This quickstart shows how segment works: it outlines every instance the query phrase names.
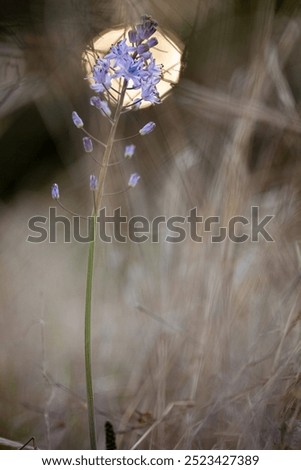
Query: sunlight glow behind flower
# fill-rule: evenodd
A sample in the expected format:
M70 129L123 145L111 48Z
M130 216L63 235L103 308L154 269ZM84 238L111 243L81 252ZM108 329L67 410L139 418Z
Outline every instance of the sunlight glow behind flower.
M177 40L173 38L168 34L159 29L155 33L155 37L149 39L147 43L140 46L139 53L147 58L150 54L149 49L152 48L151 52L154 59L151 65L152 76L158 76L156 86L159 96L163 100L174 84L178 82L181 68L181 57L183 50L183 45ZM98 59L101 65L103 56L108 54L111 58L116 60L122 74L122 65L120 61L125 52L123 49L125 45L124 39L130 38L132 45L137 39L139 32L135 31L131 28L123 29L119 28L106 31L94 39L92 45L88 46L83 55L83 60L85 71L91 82L93 88L92 70ZM160 103L159 99L154 91L153 83L149 83L148 86L144 86L141 107L147 107L154 103ZM105 67L107 67L104 61L102 66L97 73L102 75L101 82L108 82L105 86L118 89L118 72L113 80ZM139 92L134 89L127 92L124 103L126 105L132 102L139 96ZM129 74L126 78L134 83L139 70L129 68ZM163 77L159 83L159 77L161 70L161 63L162 67ZM119 46L115 46L109 53L112 44L116 44L120 41ZM102 92L104 90L94 89L98 92ZM146 32L140 32L145 36Z

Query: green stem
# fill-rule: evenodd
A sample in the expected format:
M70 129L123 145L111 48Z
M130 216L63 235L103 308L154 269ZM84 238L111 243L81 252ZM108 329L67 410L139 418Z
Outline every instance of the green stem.
M96 215L94 214L90 220L90 227L89 234L92 234L92 238L89 243L88 263L87 272L86 291L85 314L85 360L86 382L87 396L88 418L89 422L90 444L92 450L97 450L94 414L94 402L92 378L91 357L91 320L93 277L94 255L95 250L96 220Z
M104 185L112 149L114 143L114 139L122 109L125 94L127 86L127 81L124 81L119 101L116 110L111 130L108 139L103 159L103 164L100 170L99 177L99 187L94 200L94 206L92 216L90 220L90 231L92 238L89 244L87 275L86 288L85 317L85 362L86 378L87 400L90 440L90 445L92 450L97 450L94 409L94 399L92 375L91 356L91 320L92 302L93 280L94 270L93 272L95 250L97 213L101 205L104 191Z

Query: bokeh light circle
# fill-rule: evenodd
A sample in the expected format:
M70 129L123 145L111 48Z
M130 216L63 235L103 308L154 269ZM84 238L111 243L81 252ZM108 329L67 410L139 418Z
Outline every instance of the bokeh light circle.
M157 64L163 64L163 78L157 86L159 94L162 100L166 97L174 85L178 82L181 69L181 58L183 50L183 44L177 39L170 34L158 28L154 36L158 41L158 45L152 48L152 52ZM103 32L92 41L91 45L87 46L82 58L86 75L89 79L92 75L92 70L97 58L102 57L107 54L111 46L127 36L128 32L131 28L129 27L125 29L121 28L111 29ZM123 104L127 105L140 95L137 90L129 90ZM117 80L112 83L114 89L119 89L119 84ZM152 104L144 101L140 107L147 107ZM91 79L91 83L94 81Z

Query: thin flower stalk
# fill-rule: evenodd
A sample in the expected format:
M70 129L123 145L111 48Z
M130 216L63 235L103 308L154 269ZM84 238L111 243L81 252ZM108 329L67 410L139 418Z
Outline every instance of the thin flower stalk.
M127 82L125 79L124 81L119 101L116 110L112 127L111 128L106 148L104 153L102 166L100 170L98 179L99 185L96 195L96 213L100 209L102 200L102 196L104 191L104 185L109 163L110 158L115 136L119 121L123 105L124 98L127 87Z
M130 45L123 39L111 47L109 53L97 60L93 70L93 77L94 83L90 85L92 90L98 95L91 96L90 103L110 122L111 126L107 142L103 143L92 135L85 129L83 121L75 111L71 114L75 126L86 134L82 141L84 150L96 161L93 155L94 148L92 141L97 143L104 147L104 152L98 176L90 175L90 188L93 198L93 209L89 221L89 244L85 300L85 321L84 344L88 419L89 424L90 446L92 450L97 449L97 441L95 421L92 364L91 338L92 306L97 217L98 212L101 208L103 198L112 194L120 194L135 187L140 179L140 175L136 173L131 174L126 189L115 193L104 193L105 182L109 166L120 163L110 161L113 146L115 142L125 140L126 138L115 139L120 117L130 107L137 109L143 100L157 105L160 101L156 86L161 78L162 66L156 64L150 51L158 42L156 38L150 38L156 30L157 23L148 16L143 16L141 24L137 25L135 29L129 32ZM119 80L120 87L116 103L114 118L111 117L111 110L109 106L112 102L110 90L113 90L112 83L115 79ZM137 89L138 96L131 105L124 106L124 102L128 89ZM149 122L133 136L127 138L131 138L148 134L155 129L155 123ZM133 157L136 146L132 144L125 147L124 155L127 159ZM60 206L64 207L59 200L60 196L58 185L54 184L52 188L52 196Z
M109 136L103 159L103 163L100 170L98 180L98 188L96 192L95 201L91 220L90 231L92 238L89 244L89 250L87 272L86 292L85 313L85 359L86 379L87 397L90 441L91 449L93 450L97 449L96 433L95 428L94 403L94 398L92 376L91 345L91 322L92 300L94 265L96 234L96 221L97 213L101 205L104 192L104 185L107 172L115 135L117 128L120 116L127 84L126 80L124 82L122 92L117 106L112 127Z
M86 382L87 400L88 416L89 428L90 444L91 450L97 450L97 444L95 423L94 402L94 397L92 377L91 356L91 323L92 301L93 279L96 230L96 213L94 213L90 219L89 233L93 236L89 243L87 274L86 284L85 307L85 323L84 342L85 362Z

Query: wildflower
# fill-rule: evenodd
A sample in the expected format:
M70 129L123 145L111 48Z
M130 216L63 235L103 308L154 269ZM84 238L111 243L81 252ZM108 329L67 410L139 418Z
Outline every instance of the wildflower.
M146 85L142 87L141 95L143 100L146 101L148 101L155 104L160 104L161 102L161 98L160 100L159 94L155 86L150 84L146 84Z
M85 152L87 152L89 153L93 151L93 144L91 138L87 137L83 137L82 142L83 140L83 145Z
M82 120L77 113L78 112L73 111L72 114L72 119L74 124L77 128L81 128L85 125L84 124Z
M98 59L93 69L93 78L94 82L90 87L98 93L103 93L108 92L112 84L112 80L121 78L125 80L129 89L140 90L139 99L156 104L161 102L156 87L162 76L161 66L158 66L152 56L150 49L158 44L157 38L151 37L157 28L157 22L149 16L143 16L140 24L128 32L128 43L126 38L121 39L116 44L112 45L109 52L102 58ZM97 96L93 96L90 100L90 104L100 110L102 114L111 117L111 112L108 103Z
M56 183L52 185L51 191L51 195L53 199L58 200L60 196L59 192L59 188L57 184Z
M156 64L156 63L152 56L145 71L145 75L141 78L141 96L144 101L148 101L156 104L160 104L161 102L158 91L156 87L160 80L162 75L162 66Z
M124 157L127 158L131 158L134 154L136 146L134 144L130 144L125 147Z
M98 187L98 180L96 176L92 174L91 176L90 174L90 190L92 191L96 191Z
M162 65L157 65L154 58L152 56L149 63L149 64L147 68L148 78L148 82L149 82L154 85L156 85L161 80L162 76Z
M136 49L135 48L126 44L126 39L120 40L117 44L112 46L110 51L105 57L105 59L113 59L114 61L114 66L126 66L131 59L131 57L130 53L134 51Z
M125 78L129 82L131 82L133 88L140 88L142 79L147 79L148 74L144 67L144 59L142 58L134 59L130 56L130 61L123 65L117 64L120 66L118 70L116 70L114 77L121 77Z
M139 130L140 135L142 135L142 136L150 133L155 129L156 125L155 123L150 121L144 127Z
M105 116L111 116L111 111L109 107L108 103L106 100L102 100L98 97L96 96L92 96L90 99L90 104L95 107Z
M142 24L138 24L136 27L137 36L140 41L150 38L156 31L158 23L150 17L148 16L143 16L142 19Z
M112 76L110 72L110 60L109 60L105 58L101 59L98 59L96 64L93 69L93 78L95 83L91 85L91 89L95 90L97 92L101 93L110 88L111 84Z
M132 173L130 177L128 182L128 186L132 188L134 188L137 184L140 178L140 175L137 173Z

